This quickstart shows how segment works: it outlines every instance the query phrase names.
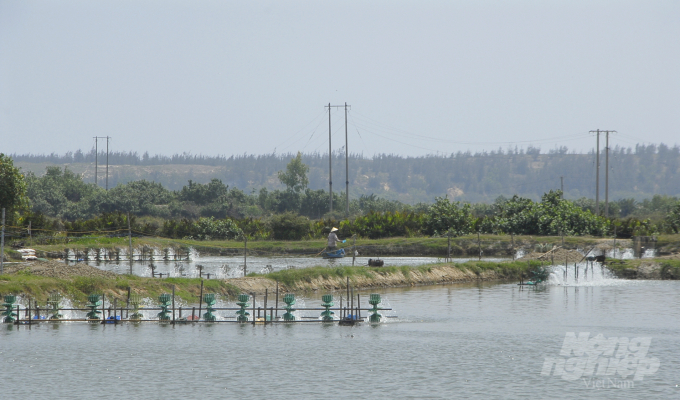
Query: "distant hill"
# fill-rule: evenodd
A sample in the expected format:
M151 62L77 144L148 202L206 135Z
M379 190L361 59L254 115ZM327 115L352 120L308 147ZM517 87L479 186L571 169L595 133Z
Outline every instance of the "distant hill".
M350 192L351 197L373 193L382 197L407 203L431 202L436 195L471 202L491 202L499 196L509 197L515 194L537 200L547 191L560 188L560 176L564 177L565 198L595 197L595 153L581 154L571 153L564 147L543 153L537 148L530 147L526 150L495 151L472 154L460 153L444 156L406 157L385 154L367 158L356 155L349 156ZM277 177L277 172L284 169L294 154L247 155L227 157L194 156L188 154L169 156L118 152L109 154L109 187L126 182L143 179L159 182L169 189L178 190L190 180L201 183L217 178L229 185L249 192L264 187L270 189L283 188ZM654 145L638 145L633 148L616 147L611 150L609 165L610 200L625 198L644 199L656 194L680 196L680 146ZM47 166L62 165L81 175L86 182L94 182L95 166L94 150L88 153L78 152L61 155L12 155L16 166L41 176ZM328 189L328 155L315 153L303 155L303 160L310 168L309 187L313 189ZM345 189L345 154L336 153L333 157L333 190L339 192ZM99 153L98 181L104 187L106 154ZM604 200L605 164L603 151L601 158L601 199Z

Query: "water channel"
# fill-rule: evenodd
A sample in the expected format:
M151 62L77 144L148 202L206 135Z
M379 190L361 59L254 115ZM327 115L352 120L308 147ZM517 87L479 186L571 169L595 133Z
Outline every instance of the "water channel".
M381 292L385 306L395 309L378 325L363 324L352 327L316 324L272 325L204 324L171 326L153 323L106 325L73 322L32 326L0 326L0 373L3 399L106 398L146 399L153 398L274 398L278 399L411 398L604 398L608 399L679 398L680 392L680 281L637 281L613 279L604 271L591 270L589 278L562 280L564 272L556 268L549 285L536 288L521 288L513 283L481 283L373 290L360 293ZM600 351L612 370L589 370L578 346L565 346L570 355L560 353L573 332L574 338L585 335L618 344L615 354ZM637 355L641 359L617 370L613 359ZM319 306L321 293L301 299L305 307ZM559 374L548 360L564 359L564 374ZM642 379L634 380L639 368Z

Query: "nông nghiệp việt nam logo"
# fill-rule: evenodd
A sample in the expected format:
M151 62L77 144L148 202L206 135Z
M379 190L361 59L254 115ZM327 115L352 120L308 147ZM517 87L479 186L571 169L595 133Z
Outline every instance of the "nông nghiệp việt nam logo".
M563 379L571 381L587 377L632 379L634 381L642 381L644 377L655 373L660 365L659 358L647 356L651 343L651 337L640 337L630 339L626 337L606 337L601 334L591 337L589 332L581 332L577 335L573 332L567 332L560 352L559 357L546 357L542 368L541 375L559 376Z

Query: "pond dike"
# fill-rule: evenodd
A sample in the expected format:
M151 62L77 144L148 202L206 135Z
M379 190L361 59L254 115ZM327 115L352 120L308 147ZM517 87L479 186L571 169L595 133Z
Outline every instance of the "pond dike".
M641 260L608 260L607 266L618 278L627 279L660 280L676 280L680 279L680 259L667 259Z
M454 283L505 280L517 278L517 270L509 269L493 269L481 270L477 267L466 269L462 263L461 267L451 264L433 266L376 268L364 267L354 267L346 274L341 274L334 269L327 269L327 273L316 268L306 270L299 270L300 275L284 276L290 271L284 271L267 275L228 279L228 283L240 289L245 293L265 294L265 289L271 293L275 291L278 283L280 291L295 292L307 292L345 290L348 276L351 287L362 289L415 286Z

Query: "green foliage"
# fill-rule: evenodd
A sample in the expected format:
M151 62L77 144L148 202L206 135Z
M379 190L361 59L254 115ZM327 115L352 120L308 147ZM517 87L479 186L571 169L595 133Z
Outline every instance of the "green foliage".
M63 171L58 167L47 167L45 176L37 177L31 173L27 174L27 193L31 201L31 207L33 211L61 219L73 220L90 218L99 213L99 202L95 200L95 194L105 191L92 184L87 184L83 182L81 177L65 167Z
M667 213L666 221L673 233L680 233L680 201L678 201L672 208L668 214Z
M642 220L632 217L627 218L627 219L615 221L617 238L630 238L634 236L650 236L658 234L657 226L648 219Z
M355 234L361 237L366 237L371 239L402 236L410 237L419 234L424 219L424 215L410 212L374 212L372 211L365 215L356 217L353 221L346 220L341 222L339 227L341 236L349 237Z
M569 200L562 199L560 191L552 191L544 194L540 203L535 203L531 200L515 196L510 200L498 205L498 217L496 221L499 230L506 233L528 235L604 235L608 230L608 223L605 218L596 216L589 212L584 210Z
M27 203L26 193L27 189L26 183L24 177L20 172L18 168L14 167L12 158L0 152L0 209L5 208L5 213L6 223L13 224L15 220L15 212L22 210Z
M177 194L177 198L182 201L190 201L200 205L205 205L225 198L228 191L228 186L223 184L221 180L214 178L207 184L196 183L191 180L188 181L188 185L183 187Z
M278 179L286 186L288 191L298 194L304 190L309 183L307 176L310 168L302 162L302 155L299 151L296 157L289 162L286 167L286 171L278 171Z
M99 212L110 213L120 211L126 211L136 215L151 215L168 216L159 205L167 205L173 198L172 193L164 188L161 184L144 180L130 182L125 185L119 185L106 192L99 192L93 202L99 202Z
M469 234L472 228L472 217L469 204L465 204L461 205L460 202L450 202L447 198L437 197L435 203L431 206L424 219L423 232L429 235L443 235L449 233L453 236L459 236Z
M212 217L201 217L197 221L193 221L186 219L178 220L169 220L164 222L161 232L163 236L174 238L203 240L222 239L234 239L241 236L243 233L241 229L235 221L231 219L216 219Z
M106 231L119 231L119 235L124 236L128 235L128 224L127 215L120 212L114 213L105 213L98 217L86 220L78 220L71 222L66 221L64 224L64 228L69 234L69 236L79 236L90 235L95 232ZM131 225L134 226L134 216L131 216Z
M193 224L195 238L199 240L224 239L234 239L242 235L242 231L234 221L230 219L217 220L212 217L208 218L201 218Z
M276 240L300 240L309 237L310 233L311 223L307 217L302 216L289 212L285 213L279 214L270 217L267 224L272 233L272 238Z

